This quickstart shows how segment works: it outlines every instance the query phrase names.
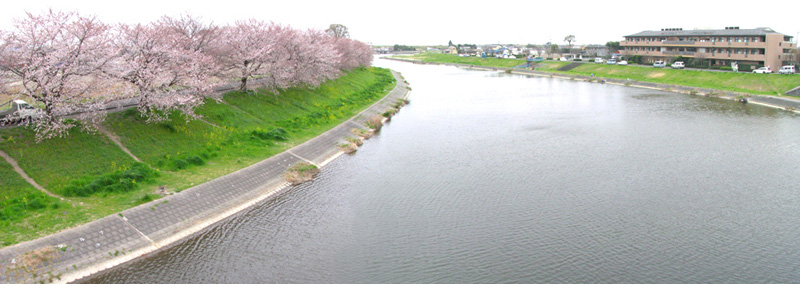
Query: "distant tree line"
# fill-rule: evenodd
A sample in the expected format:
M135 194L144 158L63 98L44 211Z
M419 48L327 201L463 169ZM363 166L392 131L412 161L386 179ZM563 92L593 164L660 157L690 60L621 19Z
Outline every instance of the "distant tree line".
M396 51L415 51L416 49L415 47L403 45L396 44L393 46L393 50Z

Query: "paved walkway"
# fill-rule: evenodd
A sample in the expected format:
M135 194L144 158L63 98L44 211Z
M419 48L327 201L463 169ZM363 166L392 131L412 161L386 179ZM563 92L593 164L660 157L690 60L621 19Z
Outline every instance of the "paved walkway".
M343 153L337 145L345 141L347 137L355 137L351 129L367 129L366 122L369 118L381 114L394 106L398 99L406 98L408 90L403 78L398 73L393 72L398 85L384 98L353 118L313 139L275 156L238 171L167 197L147 203L95 221L39 239L0 249L0 283L10 283L66 282L73 281L167 246L265 199L289 187L283 178L284 171L295 163L306 160L322 166ZM44 257L34 257L35 252ZM48 254L42 252L48 250L52 251Z

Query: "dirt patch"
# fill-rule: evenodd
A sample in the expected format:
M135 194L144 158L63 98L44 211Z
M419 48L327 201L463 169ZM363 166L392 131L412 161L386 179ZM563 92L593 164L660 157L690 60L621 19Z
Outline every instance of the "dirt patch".
M351 131L353 133L364 139L368 139L372 137L374 135L374 131L372 130L366 130L353 128Z
M667 74L664 72L653 72L655 73L650 73L646 76L649 78L659 78L664 76Z
M318 167L309 163L303 162L295 164L291 167L285 172L284 177L286 181L293 185L297 185L305 182L313 180L320 172Z
M175 193L173 189L170 189L165 186L160 186L158 187L157 187L154 193L163 196L172 195Z
M356 144L351 142L346 142L348 143L342 143L337 146L344 152L344 153L349 154L356 152L358 148L358 144L357 146Z

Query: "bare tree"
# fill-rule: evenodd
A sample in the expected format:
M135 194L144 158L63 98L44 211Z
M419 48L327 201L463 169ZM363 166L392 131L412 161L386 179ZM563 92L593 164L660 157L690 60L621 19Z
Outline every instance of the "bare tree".
M328 29L325 30L326 33L336 39L343 38L350 38L350 35L347 27L341 24L331 24Z
M693 59L695 67L701 67L711 65L709 64L705 64L707 56L707 53L705 52L700 52L699 50L694 53L694 59Z
M569 47L571 53L572 45L573 47L572 43L576 41L575 36L573 35L569 35L564 38L564 41L568 43L568 47Z

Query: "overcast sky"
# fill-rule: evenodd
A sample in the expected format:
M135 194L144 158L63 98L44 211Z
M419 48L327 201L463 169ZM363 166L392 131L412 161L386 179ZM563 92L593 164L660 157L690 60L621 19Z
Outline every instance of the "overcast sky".
M659 30L663 28L706 29L721 29L727 26L738 26L742 28L770 27L778 32L796 37L800 29L800 18L781 14L796 14L800 5L798 1L707 1L701 0L639 1L486 1L374 0L370 1L332 0L319 1L283 0L242 1L238 0L208 1L139 0L125 1L94 0L90 1L68 0L53 1L37 0L8 0L0 6L0 29L7 30L13 28L13 19L24 17L26 12L39 13L49 8L95 15L109 23L143 23L152 21L164 15L176 16L187 13L221 24L252 18L290 25L296 28L324 29L334 22L348 26L352 38L376 45L446 45L450 39L454 43L469 43L482 44L499 43L542 44L548 41L563 45L566 35L575 35L578 44L603 44L609 41L620 41L623 36L646 30Z

